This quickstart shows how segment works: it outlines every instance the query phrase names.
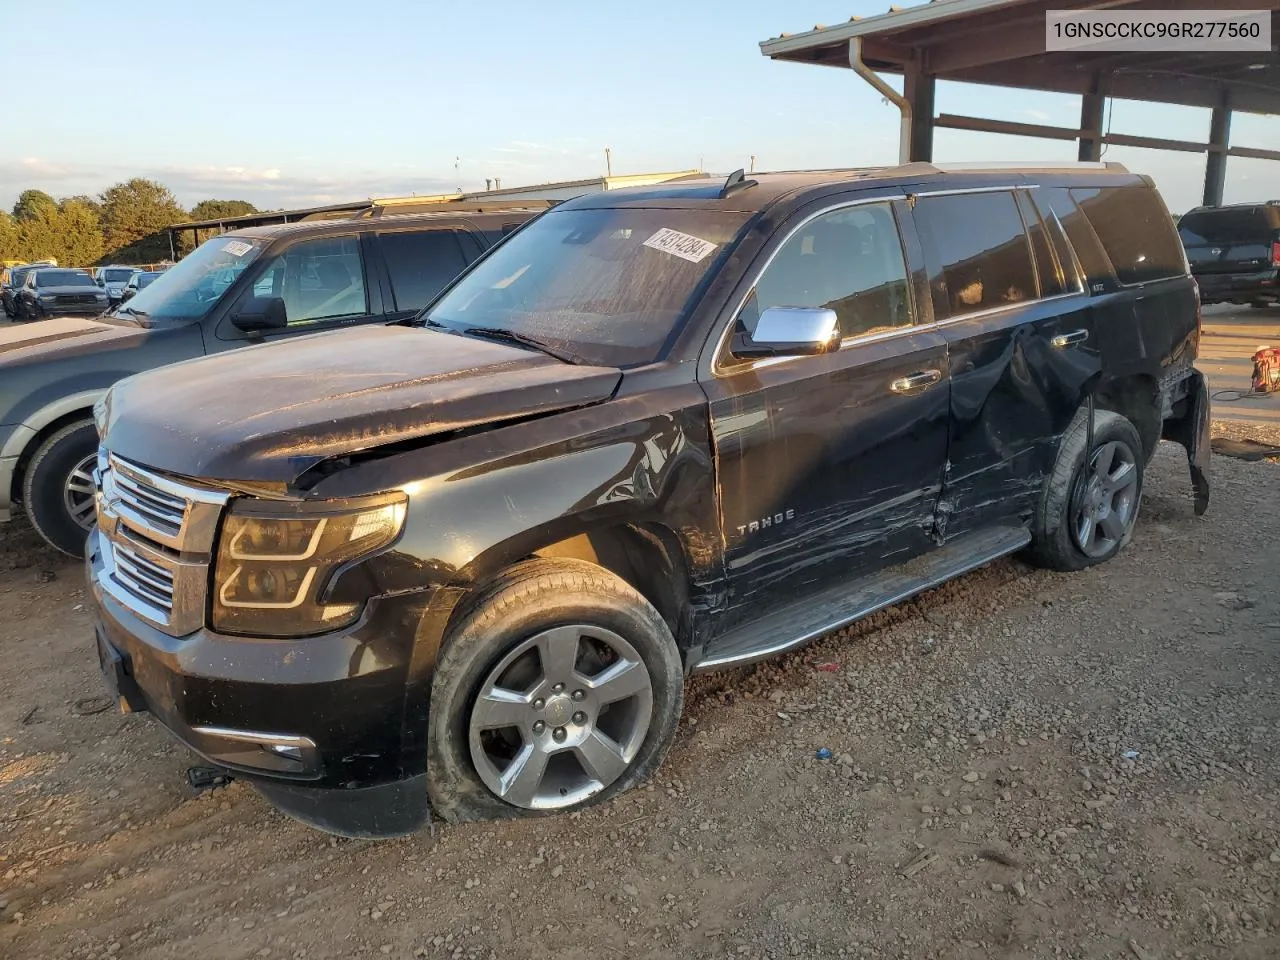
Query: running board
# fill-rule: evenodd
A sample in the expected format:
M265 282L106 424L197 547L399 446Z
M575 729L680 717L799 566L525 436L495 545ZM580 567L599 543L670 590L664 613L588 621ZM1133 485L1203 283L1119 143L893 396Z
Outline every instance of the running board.
M1025 528L1000 527L967 536L900 565L882 571L861 582L835 584L819 594L782 607L717 639L692 670L696 673L742 665L785 653L867 616L1023 548L1032 538Z

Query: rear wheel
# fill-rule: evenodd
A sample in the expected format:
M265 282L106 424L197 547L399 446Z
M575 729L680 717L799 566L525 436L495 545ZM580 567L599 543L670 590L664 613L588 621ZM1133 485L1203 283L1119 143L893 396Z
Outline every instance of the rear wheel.
M26 511L37 532L49 543L60 551L76 557L83 555L86 538L95 520L95 487L92 474L95 464L97 445L96 429L91 421L78 421L58 430L40 445L25 472L23 490Z
M1250 303L1250 307L1256 309L1266 309L1272 306L1272 301L1262 300L1255 300Z
M1032 560L1051 569L1073 571L1107 561L1130 541L1139 511L1145 462L1140 435L1131 422L1112 411L1096 410L1091 449L1088 445L1087 410L1081 410L1066 433L1053 472L1046 484L1033 524Z
M682 706L683 672L675 642L660 615L636 590L606 570L578 561L533 560L513 568L485 591L445 643L433 681L428 730L428 782L433 808L448 820L526 816L574 809L612 797L655 772L674 734Z

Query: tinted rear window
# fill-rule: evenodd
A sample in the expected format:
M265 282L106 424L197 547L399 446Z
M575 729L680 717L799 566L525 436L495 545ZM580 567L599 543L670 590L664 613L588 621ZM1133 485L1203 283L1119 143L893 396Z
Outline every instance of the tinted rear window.
M1167 211L1157 193L1145 184L1134 184L1121 187L1071 189L1071 195L1089 220L1111 263L1117 277L1124 283L1137 283L1182 275L1186 272L1184 250Z
M943 280L935 294L934 305L948 316L958 316L1036 298L1036 279L1022 219L1012 193L994 192L920 198L914 213L926 248L943 271Z
M425 232L381 233L380 240L389 273L397 310L417 310L422 308L465 268L467 260L455 230L435 230Z
M1185 242L1192 245L1203 243L1222 244L1244 241L1249 242L1261 242L1269 239L1274 229L1266 208L1225 209L1187 213L1180 221L1179 230Z

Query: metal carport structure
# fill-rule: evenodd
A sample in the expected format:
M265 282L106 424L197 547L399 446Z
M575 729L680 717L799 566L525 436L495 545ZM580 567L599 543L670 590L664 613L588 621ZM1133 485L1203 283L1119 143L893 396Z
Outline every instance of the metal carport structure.
M1077 141L1079 160L1099 160L1104 144L1206 153L1204 204L1221 204L1228 156L1280 160L1280 150L1229 145L1232 111L1280 115L1279 0L1099 0L934 0L925 4L770 39L759 44L763 55L771 58L854 70L903 111L900 162L932 161L934 127ZM1207 9L1273 11L1270 52L1118 52L1046 51L1046 10L1174 11ZM1080 95L1080 126L1073 128L935 113L935 85L938 79ZM1104 129L1104 111L1108 97L1208 108L1213 110L1206 143L1111 133ZM901 95L879 76L882 72L905 77Z

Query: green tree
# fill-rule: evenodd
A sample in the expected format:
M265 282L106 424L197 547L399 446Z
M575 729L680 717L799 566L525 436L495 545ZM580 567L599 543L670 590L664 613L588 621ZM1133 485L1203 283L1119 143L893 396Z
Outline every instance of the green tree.
M199 202L190 209L190 220L197 221L215 220L250 215L258 213L258 209L250 202L242 200L226 200L210 199Z
M27 221L42 218L51 218L57 209L57 203L50 195L42 191L34 189L28 189L21 193L13 209L13 217L20 221Z
M187 218L187 214L177 203L171 192L161 184L142 178L135 178L109 188L101 194L102 213L101 218L103 237L106 249L114 256L123 256L126 250L143 262L154 253L154 260L168 255L169 250L164 228Z
M21 250L18 226L12 216L8 212L0 211L0 260L15 259L25 259Z
M58 211L55 232L60 252L56 254L61 264L85 266L95 263L104 254L104 241L99 215L93 204L80 197L72 197L62 201Z

